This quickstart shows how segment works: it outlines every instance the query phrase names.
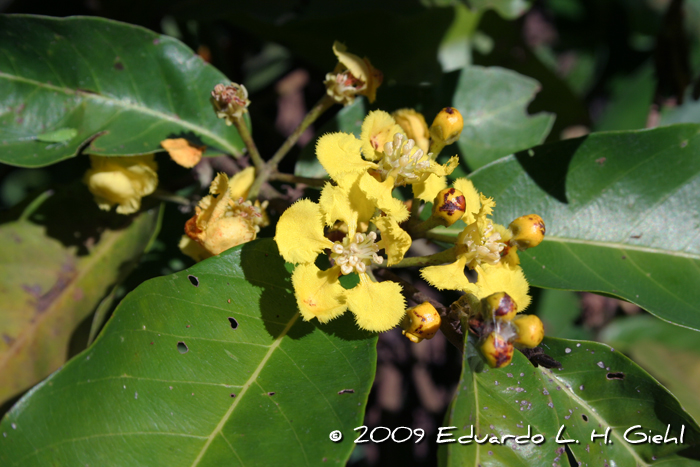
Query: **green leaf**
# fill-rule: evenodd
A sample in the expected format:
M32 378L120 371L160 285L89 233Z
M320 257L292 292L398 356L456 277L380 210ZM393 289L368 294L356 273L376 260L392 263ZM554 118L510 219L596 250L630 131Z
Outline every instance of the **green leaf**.
M592 331L574 323L581 317L581 306L580 299L575 292L551 289L545 289L540 292L536 315L543 321L546 335L553 337L557 337L571 339L591 339L593 335Z
M37 383L63 364L68 356L69 341L74 330L94 309L116 281L133 268L157 229L159 209L153 209L132 217L101 213L83 186L44 196L43 202L28 219L6 223L0 226L0 241L4 246L0 251L0 327L2 334L0 345L0 403Z
M4 97L0 110L0 139L3 149L0 162L27 167L45 166L73 156L83 147L87 153L103 155L132 155L162 150L159 143L166 138L180 137L238 155L243 145L235 129L216 117L209 101L210 92L217 83L229 82L224 75L204 62L187 47L176 39L156 34L143 28L98 18L77 17L57 18L18 15L0 17L0 92Z
M461 379L444 425L455 426L451 438L469 435L471 425L481 441L486 434L496 436L500 442L502 435L527 436L529 426L531 438L540 433L546 440L541 444L515 444L513 439L506 439L507 445L470 443L465 445L454 443L441 444L439 455L444 466L500 466L567 465L565 444L557 444L555 440L561 427L565 426L559 439L572 439L580 442L567 444L579 465L648 466L657 458L667 456L680 463L683 459L674 453L700 441L700 429L669 392L627 357L603 344L546 338L542 346L544 351L562 364L562 369L536 368L517 350L512 364L501 369L472 370L481 364L473 346L468 346ZM625 430L636 425L643 426L631 431L664 435L670 424L669 437L678 436L684 425L684 444L632 444L624 440ZM603 444L604 438L591 439L591 433L602 434L610 427L609 444ZM638 436L629 432L628 439L637 440Z
M464 119L464 128L458 143L460 150L470 168L474 170L509 154L538 144L544 141L550 130L554 121L554 115L543 113L529 116L526 111L527 106L541 86L535 80L506 69L495 67L486 68L478 66L472 66L462 69L453 99L452 105L460 111Z
M221 466L330 465L344 464L353 449L354 428L361 424L376 365L376 336L358 331L350 312L326 325L301 321L286 268L271 238L243 245L175 274L147 281L124 299L93 346L41 384L17 404L0 424L0 461L2 466L45 465L59 459L66 465L109 465L116 457L123 466ZM333 430L340 430L346 439L336 444L328 438Z
M700 125L685 124L649 130L592 134L587 137L546 145L500 160L476 172L472 179L478 189L495 200L494 221L506 225L521 215L537 213L545 220L547 233L542 244L519 255L529 283L540 287L598 292L619 297L641 306L661 319L683 326L700 329L700 290L697 286L700 275L700 210Z
M473 9L482 10L492 9L498 12L500 16L506 19L514 19L520 16L530 8L530 2L526 0L469 0L469 3Z
M698 397L700 390L700 343L697 332L661 322L651 316L639 315L615 320L603 329L600 339L631 356L634 360L658 379L676 396L682 405L696 420L700 420L700 401Z

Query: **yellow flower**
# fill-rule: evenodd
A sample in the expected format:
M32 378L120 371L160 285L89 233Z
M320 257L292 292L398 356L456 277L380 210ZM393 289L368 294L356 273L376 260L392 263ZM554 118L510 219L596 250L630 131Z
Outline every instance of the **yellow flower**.
M347 48L341 43L337 41L333 45L333 50L339 61L333 73L327 73L325 83L327 90L327 94L340 104L348 105L354 102L355 96L359 94L367 97L371 104L376 98L376 91L383 81L383 76L381 72L372 66L367 58L362 59L356 55L347 52Z
M358 326L363 329L379 332L388 330L397 325L404 314L405 303L399 285L390 281L378 283L373 281L367 273L367 267L373 262L379 265L384 260L377 254L380 248L376 241L377 237L373 231L366 234L356 232L354 227L349 227L347 235L340 241L332 242L324 236L324 224L331 225L335 223L339 212L346 217L358 218L358 214L352 214L352 206L341 206L348 200L335 190L335 195L322 194L322 199L326 200L324 204L316 204L309 200L300 200L283 213L278 223L275 238L281 254L286 261L297 265L291 278L302 319L308 321L316 317L321 323L325 323L344 313L348 309L354 313ZM334 265L326 270L319 269L314 263L316 259L325 250L330 250ZM360 283L351 289L346 289L340 284L339 276L357 273ZM328 185L323 191L338 188Z
M489 218L495 206L495 202L476 191L471 181L464 179L457 179L454 184L455 188L464 194L466 209L462 219L467 225L458 237L454 247L458 259L450 264L426 267L421 270L422 277L429 283L439 289L460 290L483 298L497 292L506 292L516 303L520 313L529 305L531 299L528 294L528 283L518 263L516 248L509 247L510 231L504 227L494 223ZM476 271L478 275L477 283L471 283L464 273L465 267Z
M182 237L179 246L183 252L197 261L216 255L230 248L254 239L261 228L268 224L264 211L265 205L261 206L257 201L255 205L245 199L254 179L254 168L250 167L238 173L230 179L223 173L218 174L210 186L210 195L203 198L195 209L195 215L186 222L185 229L186 235Z
M376 162L377 167L375 171L383 182L392 178L393 186L386 188L392 188L398 186L412 185L414 197L426 201L432 202L439 191L446 187L445 176L450 174L460 164L457 156L452 157L445 165L439 164L433 160L432 155L420 148L413 139L407 137L403 130L389 114L383 111L378 110L369 113L363 122L361 134L362 150L365 157Z
M112 206L117 205L117 214L132 214L140 209L141 198L154 192L158 184L157 167L153 153L141 156L106 157L90 155L91 167L84 176L84 180L100 209L105 210L110 210Z

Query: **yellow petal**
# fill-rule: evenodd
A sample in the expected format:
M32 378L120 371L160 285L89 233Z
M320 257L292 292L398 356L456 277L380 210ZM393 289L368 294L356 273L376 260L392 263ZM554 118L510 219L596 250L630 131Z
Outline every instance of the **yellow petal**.
M378 160L384 157L384 147L385 143L393 141L395 133L404 133L402 129L387 112L376 110L369 113L365 118L362 125L360 138L362 146L362 152L367 159L374 160Z
M434 202L435 198L439 192L447 187L446 177L442 176L438 176L434 174L430 174L425 181L415 183L411 185L413 190L414 197L427 202Z
M360 283L351 290L346 291L348 309L354 313L359 327L370 331L379 332L386 331L396 326L401 320L405 313L405 301L401 293L401 286L394 282L388 281L378 283L374 282L365 274L360 274Z
M478 274L478 279L476 284L479 289L476 294L478 298L483 298L498 292L506 292L514 300L518 307L518 312L525 310L530 303L531 298L528 294L528 284L521 267L511 268L500 265L486 265L485 267L479 266L475 269Z
M354 77L359 79L366 83L370 82L371 76L370 71L365 60L354 54L347 52L347 47L339 41L335 41L333 45L333 50L338 59L338 61L350 71Z
M457 178L453 184L454 188L462 192L465 198L466 211L462 218L463 221L467 224L473 223L476 219L476 215L479 211L481 206L480 200L480 196L470 180L463 178Z
M325 225L332 226L338 220L346 223L348 227L349 235L353 236L357 229L358 223L369 221L375 210L374 206L360 190L359 180L348 189L339 186L335 186L328 184L323 188L319 202L324 218Z
M212 254L205 249L201 244L187 236L188 235L183 235L178 245L178 246L183 253L193 259L194 261L199 262L203 260L212 256Z
M241 198L247 199L248 193L255 179L255 168L251 166L246 168L232 176L229 183L232 200L237 200Z
M229 177L223 173L219 173L212 182L209 189L210 195L203 198L198 205L201 210L197 218L197 226L201 229L205 229L207 224L218 221L226 212L229 206L230 197L229 184Z
M376 204L376 206L388 216L392 217L396 222L400 223L408 219L409 213L404 203L392 196L392 192L394 187L394 180L391 176L381 183L368 173L364 173L359 180L359 188L369 200Z
M447 163L443 165L431 160L430 169L429 167L428 171L436 175L443 176L450 175L459 164L459 156L454 156L449 159Z
M316 146L316 153L319 161L326 170L332 179L336 181L340 185L349 185L353 183L359 175L371 168L375 168L376 164L363 159L361 153L362 143L352 135L344 133L329 133L320 138Z
M195 166L201 160L204 147L194 146L187 140L183 138L177 138L173 139L167 139L160 142L161 146L166 149L173 161L185 168L190 168Z
M405 132L408 138L413 139L418 147L423 150L426 155L429 151L429 130L427 124L423 115L411 108L404 108L393 112L392 116Z
M321 323L325 323L344 313L347 308L345 300L345 290L338 281L339 269L335 267L325 271L320 270L313 264L301 264L296 267L292 275L292 284L294 288L298 306L302 316L306 322L316 317Z
M153 154L148 154L141 156L128 156L107 157L90 155L91 167L85 174L83 181L88 187L99 207L104 210L108 210L116 204L118 214L131 214L140 208L141 198L154 192L158 184L157 167Z
M330 247L334 244L324 236L322 214L319 206L311 201L303 199L298 201L286 210L281 216L277 225L275 239L281 254L286 261L292 263L313 263L318 255L325 249Z
M389 217L385 216L371 219L380 231L381 235L381 239L378 243L380 248L384 248L387 259L387 264L390 266L399 262L402 260L406 252L410 248L412 241L410 235L401 228L396 221Z
M467 292L475 293L477 289L476 285L469 282L465 274L466 259L461 255L454 263L437 266L430 266L426 267L421 270L421 276L430 284L440 290L461 290Z

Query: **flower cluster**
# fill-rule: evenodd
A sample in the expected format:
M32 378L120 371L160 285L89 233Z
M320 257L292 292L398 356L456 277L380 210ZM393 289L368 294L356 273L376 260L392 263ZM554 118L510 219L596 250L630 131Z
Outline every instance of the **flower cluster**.
M287 261L297 265L292 278L300 311L305 320L316 318L321 322L328 322L348 309L355 314L357 323L361 328L374 331L385 331L397 325L404 314L404 302L399 285L393 282L376 283L372 278L370 266L382 264L390 266L399 263L412 243L411 236L399 225L410 217L404 203L391 194L397 186L411 185L416 196L432 200L439 189L447 184L444 179L458 163L455 157L446 165L438 164L409 138L389 114L380 110L369 114L363 123L360 140L351 134L337 133L323 135L316 145L317 157L334 182L326 184L317 203L307 200L300 200L283 213L277 226L275 239L282 255ZM345 275L357 275L359 280L355 287L347 289L340 284L339 277ZM315 264L318 255L326 251L332 264L329 269L321 270Z
M479 348L483 357L491 367L498 368L508 365L511 361L515 347L524 348L533 348L539 345L544 336L544 328L540 319L534 315L516 315L518 308L513 299L505 292L497 292L482 299L476 308L480 309L472 323L472 327L481 338Z

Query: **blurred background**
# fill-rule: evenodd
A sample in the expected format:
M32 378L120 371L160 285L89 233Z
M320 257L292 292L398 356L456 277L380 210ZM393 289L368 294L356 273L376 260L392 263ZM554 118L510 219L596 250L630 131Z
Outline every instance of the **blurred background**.
M470 2L451 0L288 0L252 1L229 0L0 0L0 13L59 16L93 15L131 23L180 39L235 82L243 83L252 95L250 111L255 138L262 154L272 154L324 92L323 79L336 63L330 47L335 39L344 42L353 53L369 57L386 79L373 107L391 111L412 102L430 121L439 109L449 104L459 71L466 65L499 66L535 79L541 85L527 109L530 114L545 111L557 116L547 141L555 141L598 131L641 129L679 122L700 122L700 0L474 0ZM596 294L534 289L533 309L544 321L548 336L603 341L626 353L672 391L692 416L700 419L700 345L695 333L660 321L631 304ZM427 438L433 438L443 419L461 370L461 355L440 335L414 346L396 330L379 336L377 376L364 423L369 426L425 428ZM0 165L0 220L5 220L38 193L87 168L85 158L73 158L45 169L23 169ZM180 270L192 264L176 247L189 212L169 204L160 236L136 269L115 291L116 301L146 279ZM426 441L416 444L357 445L349 466L436 465L437 444ZM208 158L185 176L181 169L163 164L174 176L163 178L172 192L205 180L217 171L229 171L227 156ZM284 163L283 171L292 172L296 160L313 151L314 132L308 131ZM71 355L84 349L92 318L88 318L73 335ZM335 108L316 123L315 128L333 129ZM14 399L3 406L2 413L8 409ZM456 144L448 152L459 152Z

